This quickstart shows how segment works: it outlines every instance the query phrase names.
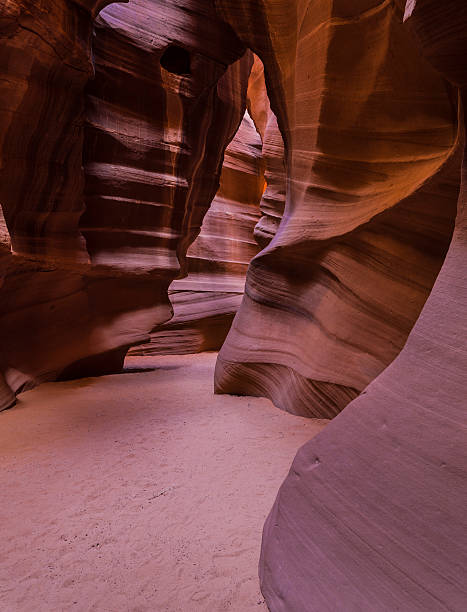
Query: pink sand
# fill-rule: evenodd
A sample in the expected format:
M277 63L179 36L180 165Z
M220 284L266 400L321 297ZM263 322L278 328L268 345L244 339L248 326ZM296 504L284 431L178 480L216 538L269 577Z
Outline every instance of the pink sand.
M265 399L212 395L215 353L197 355L128 358L127 369L147 368L151 371L45 384L21 395L17 407L0 414L1 504L0 611L5 612L97 611L102 612L159 612L244 611L266 609L258 584L257 567L263 523L298 448L325 426L325 421L308 420L283 413Z

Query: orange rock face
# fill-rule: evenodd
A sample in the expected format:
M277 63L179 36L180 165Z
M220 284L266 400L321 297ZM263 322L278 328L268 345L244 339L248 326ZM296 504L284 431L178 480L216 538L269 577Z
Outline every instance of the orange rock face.
M216 392L265 396L293 414L335 419L298 453L265 525L260 565L261 585L271 612L465 610L467 426L465 408L467 280L464 263L467 245L465 142L467 8L462 0L321 0L132 0L128 5L104 2L8 0L0 10L0 89L5 108L0 118L0 277L0 409L14 404L16 392L43 380L115 371L132 345L139 352L189 352L219 348L241 299L241 305L219 354L215 376ZM166 292L170 288L175 318ZM243 280L250 258L243 299Z
M168 323L159 327L151 336L151 343L133 348L132 354L196 353L206 350L218 350L222 345L242 298L247 268L250 261L260 250L254 238L254 229L260 215L259 205L264 188L264 183L261 139L250 116L246 113L237 134L226 150L222 170L219 189L204 219L200 234L188 250L187 257L188 277L172 282L169 292L175 315Z
M467 562L465 501L467 454L465 399L465 352L461 347L466 330L466 275L465 168L457 207L465 123L464 112L458 113L458 89L464 107L467 10L462 2L443 3L427 0L408 2L404 26L402 2L296 2L296 11L281 1L235 3L218 0L217 5L242 39L264 62L272 104L286 142L287 194L283 219L274 238L252 263L247 279L246 296L218 360L217 390L263 394L294 413L332 417L365 388L317 437L300 449L264 527L260 574L263 593L271 612L351 610L463 610L467 595L463 569Z
M94 17L103 6L57 2L46 8L14 1L2 8L0 23L1 47L2 98L10 105L3 114L0 129L1 170L0 197L13 248L2 251L0 325L1 338L2 406L10 405L17 390L44 380L114 371L120 367L128 347L149 340L149 332L172 315L166 289L173 278L184 271L185 252L198 233L204 215L218 187L224 149L234 135L246 109L247 82L253 59L229 28L202 2L166 2L162 21L158 2L134 1L131 5L113 4L101 12L92 37Z
M219 356L216 372L216 391L269 396L276 405L300 415L333 417L398 355L431 290L446 253L453 230L459 182L459 157L452 157L458 146L455 95L419 52L402 23L403 10L392 3L355 2L302 3L295 12L283 1L243 2L240 9L227 0L218 0L215 4L245 44L254 50L264 63L271 104L286 144L287 191L283 216L277 200L257 230L262 245L275 236L250 265L243 303Z
M278 230L284 211L286 191L286 178L284 152L283 139L277 124L277 117L270 111L268 116L264 134L262 151L265 168L265 178L267 186L263 194L260 206L262 216L255 228L254 234L257 241L263 248L272 240Z
M0 367L1 375L0 408L14 402L14 392L34 380L55 375L75 357L83 357L86 330L79 330L89 310L83 273L79 271L79 266L86 265L87 256L77 223L83 211L82 191L84 182L82 159L84 99L83 90L92 73L91 47L92 19L97 7L89 3L87 10L75 3L59 1L47 4L27 1L10 1L0 7L0 48L1 98L4 105L0 120L0 199L9 232L9 245L2 250L0 266Z

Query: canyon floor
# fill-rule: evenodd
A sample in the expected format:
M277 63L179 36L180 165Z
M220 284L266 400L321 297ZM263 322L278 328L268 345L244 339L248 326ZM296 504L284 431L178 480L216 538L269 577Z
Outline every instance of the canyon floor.
M0 414L0 542L0 612L201 612L267 610L256 577L263 523L298 448L325 426L326 422L295 417L277 409L266 399L214 395L212 391L216 353L204 353L199 355L128 358L123 374L58 383L48 383L20 395L17 406Z

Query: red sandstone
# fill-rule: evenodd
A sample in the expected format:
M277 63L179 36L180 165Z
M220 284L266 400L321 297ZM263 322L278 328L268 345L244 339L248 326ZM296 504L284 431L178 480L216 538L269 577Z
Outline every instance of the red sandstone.
M261 396L294 415L334 420L298 452L264 527L260 567L261 588L271 612L368 612L465 610L467 466L466 413L466 300L465 113L467 8L462 0L289 0L131 0L127 4L79 0L8 0L0 9L0 205L0 410L14 405L17 394L43 382L122 371L125 354L186 353L220 347L214 378L215 393ZM21 409L0 415L21 432ZM217 406L231 407L246 400L211 396ZM278 448L273 439L267 451L273 458ZM162 392L156 381L150 397ZM231 520L227 510L218 521ZM113 397L109 389L98 400Z

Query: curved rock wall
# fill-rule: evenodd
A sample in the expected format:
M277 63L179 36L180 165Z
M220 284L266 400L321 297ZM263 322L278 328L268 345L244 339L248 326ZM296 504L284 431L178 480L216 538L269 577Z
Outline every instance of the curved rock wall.
M291 612L344 610L464 611L467 598L465 571L467 560L465 501L467 497L466 475L467 457L467 424L465 402L467 282L465 262L467 255L466 167L464 163L456 226L447 257L427 302L400 355L374 382L315 438L299 450L265 526L260 570L262 585L270 610ZM427 56L446 78L461 90L460 131L465 131L467 71L465 66L467 10L464 2L444 3L422 0L407 3L408 30L416 33Z
M262 248L266 247L275 235L278 229L283 216L286 196L286 177L283 140L277 123L277 119L274 113L270 110L265 128L262 152L265 171L266 188L261 199L260 206L262 216L255 228L254 234L258 243Z
M188 277L172 282L169 292L175 315L168 323L161 326L152 334L150 343L132 349L131 354L197 353L206 350L218 350L224 341L243 295L246 272L249 262L260 251L253 234L255 225L260 217L259 204L264 187L261 138L247 112L234 138L226 150L222 170L219 189L204 219L200 234L187 251Z
M276 235L249 267L244 300L218 359L215 384L217 392L264 395L283 408L300 415L333 417L391 362L401 350L429 294L445 256L452 233L458 189L458 160L444 164L457 148L455 98L443 80L424 59L403 26L401 4L363 0L353 2L297 3L296 9L276 0L242 2L240 7L228 0L215 0L219 13L230 22L240 38L263 60L270 99L286 148L287 190L284 214Z
M285 155L282 135L277 124L277 119L270 106L264 75L264 65L256 54L250 77L248 89L248 109L262 140L262 154L266 186L260 204L260 208L262 216L256 225L254 233L256 240L262 249L268 244L277 231L284 212L286 189Z
M2 97L9 105L0 125L1 176L0 197L14 252L2 254L0 324L2 408L12 403L15 392L43 380L117 371L129 346L149 340L149 331L172 315L166 289L174 276L184 273L184 253L197 234L218 185L224 148L233 136L245 111L247 80L253 59L227 25L221 22L204 2L170 2L163 7L157 2L135 0L127 5L112 4L101 13L94 37L96 77L88 91L86 105L84 90L94 70L91 54L92 20L105 3L53 3L9 2L0 12L0 71L8 77L2 81ZM84 133L85 108L88 124Z
M75 317L79 326L79 314L86 300L82 275L69 268L85 264L87 259L84 242L78 230L78 220L83 211L82 192L83 182L82 161L84 86L93 73L90 42L93 16L106 2L75 3L58 0L47 3L13 0L0 7L0 96L4 105L0 118L0 201L8 227L9 245L2 248L0 275L0 384L0 409L14 402L15 392L36 377L47 376L70 358L70 343L79 342L70 325ZM63 355L57 363L56 353Z
M2 159L0 189L0 197L15 253L51 261L57 260L86 261L87 257L78 228L78 220L84 209L82 199L82 124L84 107L83 88L93 72L91 52L92 12L97 10L97 2L88 2L87 10L82 10L82 4L60 0L41 4L30 0L15 0L4 3L0 11L0 39L1 43L0 70L2 76L1 97L6 107L2 112L0 128L0 148Z
M241 121L246 104L247 83L252 61L250 52L225 72L225 67L239 56L239 46L224 26L226 39L222 44L208 33L219 28L210 11L201 7L203 3L173 1L162 4L156 0L133 0L128 5L111 5L100 14L95 27L94 54L96 77L87 88L87 123L84 155L86 182L85 198L86 210L79 223L93 263L100 266L154 273L173 279L180 271L177 254L182 261L187 248L199 232L202 220L218 188L224 147L233 137ZM176 53L185 53L186 72L178 73Z
M46 379L115 371L129 346L147 341L150 331L172 316L166 290L173 277L187 273L185 253L198 234L220 178L224 149L237 130L247 105L263 141L267 184L255 237L264 248L251 262L241 308L220 354L216 371L216 391L264 395L294 414L336 418L298 453L265 526L260 567L262 587L271 612L391 610L464 611L467 596L464 573L467 565L465 372L467 216L465 159L458 204L465 127L467 11L464 1L408 0L328 0L324 2L271 0L132 0L127 6L87 0L40 2L10 0L0 8L0 88L6 106L0 120L0 289L0 409L14 403L16 391ZM203 321L210 321L210 308L231 310L248 257L256 251L250 235L257 216L245 211L262 196L259 138L246 119L225 160L220 193L191 252L191 275L175 287L176 324L186 324L195 297ZM202 329L197 321L195 349L211 348L220 338L219 328ZM243 236L248 248L220 239L232 209L236 209L234 236ZM258 60L247 83L253 59L248 47L262 59L271 106L269 110ZM94 33L94 59L91 53L92 23L102 8Z
M86 191L86 212L81 219L81 228L94 264L132 270L149 278L149 285L169 281L187 271L184 259L186 248L199 232L202 220L219 186L223 147L234 135L246 105L247 82L252 62L251 53L231 66L224 75L225 66L214 58L223 53L217 48L205 48L208 30L215 28L212 17L204 9L192 15L191 32L181 27L167 27L167 18L171 24L182 23L189 3L172 2L164 6L164 21L157 23L159 2L145 0L136 0L125 7L113 6L103 12L97 22L94 48L96 77L88 89L87 125L85 155ZM152 347L146 345L135 352L183 351L180 342L189 341L195 330L183 339L177 334L180 317L201 318L199 300L208 299L210 309L217 310L211 299L202 293L210 287L199 285L196 296L180 296L180 300L172 298L175 311L173 346L158 346L159 330L152 338ZM192 74L177 74L180 56L169 57L177 48L189 51L185 70ZM139 304L142 298L133 294L134 303ZM160 317L149 329L164 321ZM201 38L205 28L206 39Z

